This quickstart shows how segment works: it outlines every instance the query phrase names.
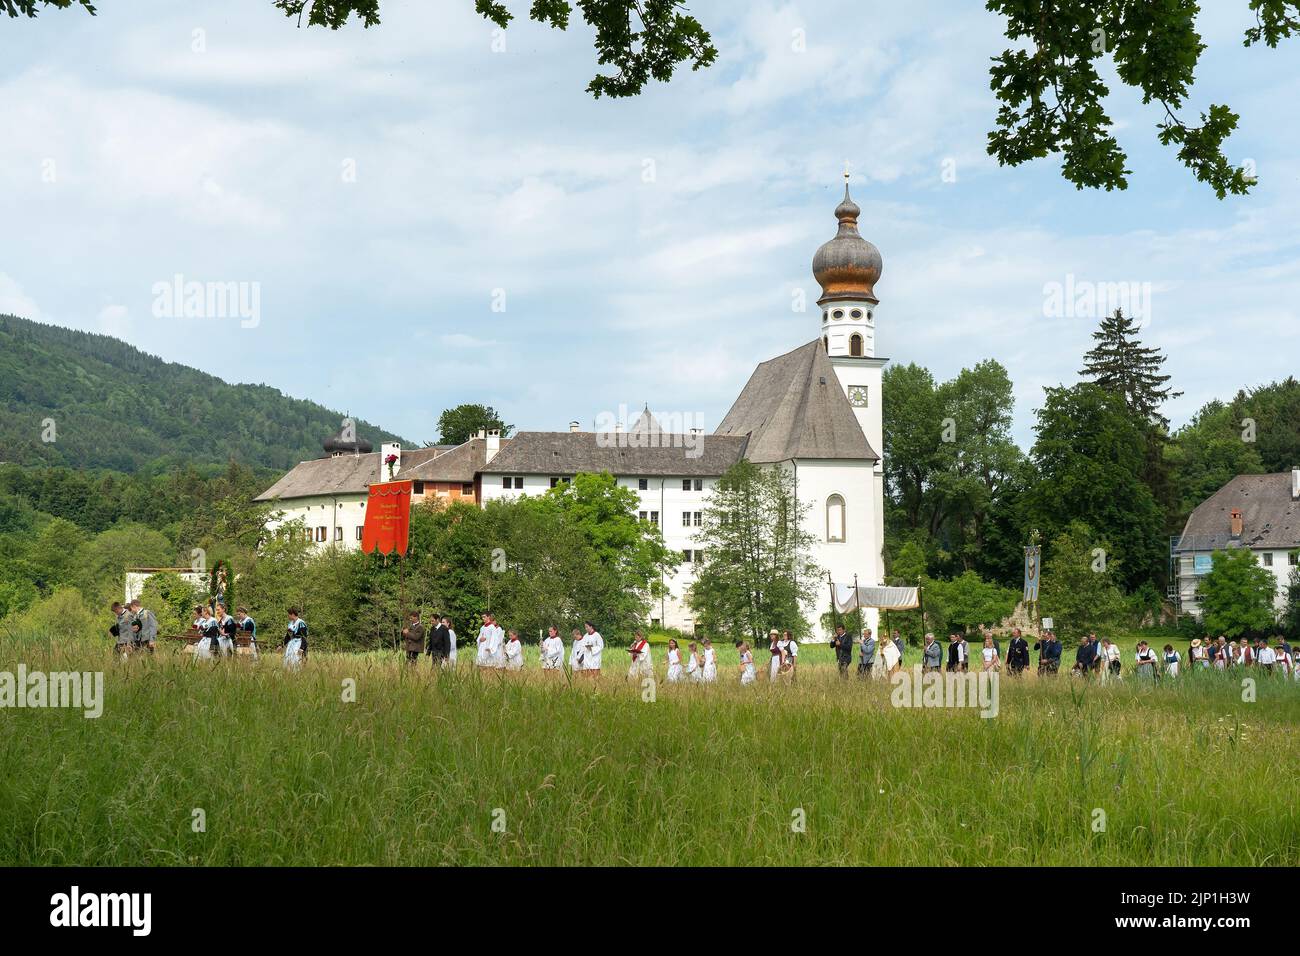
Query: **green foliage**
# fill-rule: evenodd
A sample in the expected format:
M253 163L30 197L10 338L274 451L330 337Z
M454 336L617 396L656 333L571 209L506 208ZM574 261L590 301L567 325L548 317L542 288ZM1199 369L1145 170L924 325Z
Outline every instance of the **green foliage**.
M1033 159L1061 155L1063 178L1081 188L1127 189L1126 157L1112 131L1117 127L1103 105L1110 92L1101 74L1110 63L1121 82L1142 92L1144 103L1158 102L1163 115L1157 126L1160 142L1178 147L1178 158L1222 200L1228 193L1245 194L1254 182L1251 171L1230 165L1222 149L1225 140L1235 129L1239 117L1224 105L1214 103L1201 113L1200 126L1191 126L1176 115L1188 99L1196 65L1205 47L1196 28L1196 0L1170 0L1160 3L1136 3L1129 0L1068 0L1045 9L1040 0L988 0L988 8L1006 18L1006 36L1015 45L993 59L990 86L1001 103L994 132L989 134L988 152L1004 165L1017 165ZM1257 26L1246 32L1247 46L1263 37L1271 46L1300 28L1296 4L1282 0L1255 0Z
M1205 628L1211 635L1223 635L1231 639L1270 633L1275 625L1274 603L1276 591L1276 580L1271 571L1259 565L1254 553L1245 547L1212 553L1212 569L1199 580L1197 589Z
M931 630L937 633L953 630L970 631L982 626L997 626L1014 611L1020 595L1017 591L984 580L973 571L967 571L949 580L925 578L923 582L926 616Z
M784 467L764 467L742 459L717 481L697 539L704 553L704 561L695 563L696 579L689 592L689 601L705 631L735 640L746 639L758 645L771 627L789 628L798 639L810 631L802 609L815 601L822 573L810 555L814 538L804 524L808 506L800 503L795 495L793 475Z
M693 70L712 65L718 53L708 34L695 18L685 13L681 0L606 0L598 3L582 0L533 0L528 13L532 20L566 31L576 6L595 35L594 40L598 63L615 67L617 72L598 74L586 88L595 96L625 97L639 94L650 80L668 82L678 66L688 62ZM339 29L354 12L366 28L379 24L379 0L276 0L275 6L301 22L305 12L308 24ZM501 0L474 0L474 10L503 30L515 17Z
M1300 641L1300 565L1292 566L1287 585L1285 606L1279 620L1279 626L1284 634L1292 641Z
M266 385L232 385L201 371L150 356L114 338L36 323L9 315L0 315L0 445L8 462L136 471L149 466L200 463L224 466L232 459L249 466L286 470L301 460L318 456L323 439L338 431L343 416L312 402L293 399ZM358 431L373 441L399 440L392 434L358 420ZM43 441L44 419L54 419L54 441Z
M466 403L443 411L438 420L439 438L437 443L447 445L459 445L472 438L480 431L499 430L503 438L508 437L514 427L504 423L500 415L494 408L480 404Z
M1047 388L1045 404L1037 413L1036 440L1031 453L1039 478L1024 498L1024 520L1051 538L1066 530L1076 520L1103 534L1110 545L1106 560L1120 567L1119 584L1130 589L1159 573L1165 556L1162 537L1164 518L1151 490L1140 478L1148 443L1144 429L1136 422L1118 395L1087 382L1070 388Z
M37 638L53 644L71 644L102 641L105 648L112 647L113 639L107 630L113 621L106 615L98 615L78 590L71 588L59 588L48 596L39 599L23 610L5 617L0 623L0 636L15 637L26 640Z
M1122 623L1129 610L1118 584L1118 559L1112 556L1109 542L1095 534L1085 522L1073 521L1045 545L1039 604L1042 616L1053 618L1054 629L1065 643L1076 644L1085 635L1095 632L1101 637Z
M926 534L936 544L935 561L954 573L985 564L987 532L993 513L1001 507L1007 485L1017 472L1024 457L1011 438L1013 400L1012 385L1004 367L989 359L961 372L953 380L936 385L929 371L914 365L888 367L884 373L883 400L884 438L889 457L886 479L891 508L909 531Z

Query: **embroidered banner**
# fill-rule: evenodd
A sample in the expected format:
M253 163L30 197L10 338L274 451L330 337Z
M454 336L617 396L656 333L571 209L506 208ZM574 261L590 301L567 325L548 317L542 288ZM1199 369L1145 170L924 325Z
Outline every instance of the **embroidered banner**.
M394 551L404 556L408 547L408 542L412 481L407 480L370 485L363 530L361 548L367 554L376 550L385 555Z

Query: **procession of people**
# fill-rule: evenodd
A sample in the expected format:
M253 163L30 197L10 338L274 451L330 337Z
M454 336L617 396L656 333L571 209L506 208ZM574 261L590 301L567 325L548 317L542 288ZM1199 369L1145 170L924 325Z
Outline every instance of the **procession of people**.
M1037 675L1048 678L1059 673L1063 647L1054 631L1045 629L1032 646L1019 628L1011 628L1005 659L999 639L990 631L980 628L978 648L973 652L963 632L950 633L946 652L932 632L925 633L919 652L922 671L968 672L973 669L1022 676L1031 666L1031 650L1038 653ZM1185 671L1183 656L1168 642L1160 650L1145 640L1138 641L1127 664L1117 641L1089 632L1077 647L1070 676L1107 683L1122 681L1128 673L1141 680L1173 679ZM1284 637L1231 640L1222 635L1213 640L1192 639L1185 666L1192 671L1255 668L1300 680L1300 655ZM254 661L260 657L256 623L245 606L236 607L233 617L221 600L195 606L190 638L197 661L237 657L242 647ZM848 680L856 654L858 679L890 679L903 667L907 649L899 630L878 638L870 627L850 636L842 622L836 625L830 644L841 677ZM414 667L427 657L435 668L455 667L457 639L449 616L435 616L427 627L419 611L413 609L399 635L406 663ZM518 630L501 628L492 612L483 613L476 640L475 666L482 671L520 672L526 669L526 654ZM112 603L114 650L120 656L157 651L158 618L138 600ZM718 657L709 636L685 644L670 636L666 648L666 682L714 684L718 679ZM567 656L567 671L589 681L600 677L607 643L592 620L573 630ZM772 628L768 634L768 683L794 682L797 678L799 645L791 630ZM297 670L307 661L309 628L297 607L289 607L282 642L284 667ZM627 680L653 679L656 673L652 644L639 629L628 645ZM537 654L542 672L558 675L566 670L565 641L553 624L539 640ZM760 672L751 643L737 640L737 681L744 687L758 682Z

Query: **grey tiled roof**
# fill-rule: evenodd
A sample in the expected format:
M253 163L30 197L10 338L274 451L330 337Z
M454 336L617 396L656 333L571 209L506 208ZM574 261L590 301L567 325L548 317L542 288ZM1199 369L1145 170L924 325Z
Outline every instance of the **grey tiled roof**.
M1198 551L1223 549L1236 544L1250 548L1288 550L1300 547L1300 503L1292 499L1292 472L1274 474L1237 476L1195 509L1188 518L1182 537L1176 547L1178 551ZM1230 531L1230 513L1235 508L1242 510L1243 532L1239 542L1233 542Z
M723 474L743 456L746 442L742 436L688 435L640 430L635 428L628 433L562 432L518 432L482 471L493 474L538 474L566 476L581 472L596 473L605 471L621 476L715 476ZM688 442L696 443L694 449L687 447Z
M347 454L301 462L254 500L261 501L341 494L364 493L368 485L387 480L386 469L382 469L381 454L377 452L363 455ZM446 446L437 447L401 449L402 467L398 474L399 479L408 477L409 470L446 452Z
M468 483L474 481L476 474L483 469L486 458L486 440L481 438L473 438L458 446L454 446L444 453L412 468L404 468L399 477L417 480ZM509 446L511 439L502 439L499 446L503 449Z
M717 430L717 435L749 436L746 458L761 464L796 459L880 459L867 440L819 339L759 365Z

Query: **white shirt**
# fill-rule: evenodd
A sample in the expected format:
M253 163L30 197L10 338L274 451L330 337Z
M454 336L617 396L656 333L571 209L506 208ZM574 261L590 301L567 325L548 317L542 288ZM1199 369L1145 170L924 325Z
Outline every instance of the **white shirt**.
M1258 663L1261 665L1272 665L1277 663L1277 654L1272 647L1266 647L1258 651Z
M541 647L542 666L547 669L557 669L562 665L564 654L564 647L562 639L557 636L549 636L543 640Z
M793 639L788 640L788 652L791 658L797 657L798 651L798 647L797 642Z
M516 669L523 667L523 655L521 642L517 640L510 640L504 643L504 657L507 668Z
M455 663L457 655L457 640L456 635L453 629L449 628L449 635L450 643L449 658L450 662Z
M670 648L667 653L667 662L670 667L676 666L680 666L680 651L675 648Z
M477 650L476 661L480 664L486 664L490 663L491 656L490 647L490 641L492 633L492 628L485 624L480 629L477 639Z
M504 661L503 649L505 644L504 637L504 631L498 626L488 627L486 644L487 648L488 662L495 666L500 666Z
M582 637L584 664L584 669L591 670L599 670L601 666L601 656L604 646L603 638L597 630Z

